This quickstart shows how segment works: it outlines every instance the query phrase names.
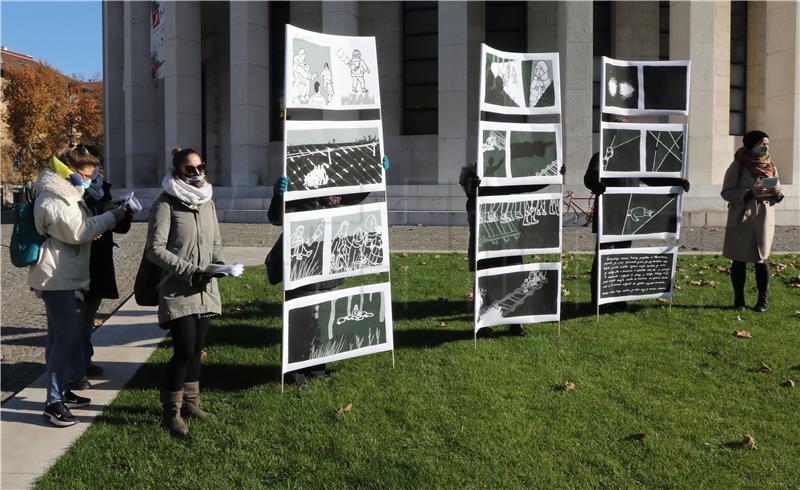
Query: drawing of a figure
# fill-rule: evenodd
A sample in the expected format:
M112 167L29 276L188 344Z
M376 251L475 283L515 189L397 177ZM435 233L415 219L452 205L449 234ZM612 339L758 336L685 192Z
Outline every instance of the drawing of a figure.
M532 75L530 87L529 105L534 108L543 97L548 88L552 85L552 79L550 78L549 69L544 60L540 60L535 65L532 71Z
M326 61L323 66L323 69L319 76L322 81L322 89L325 93L326 103L329 104L332 100L334 94L334 90L333 85L332 76L329 64Z
M373 313L367 312L361 309L358 304L354 304L353 308L351 313L345 316L337 318L336 323L337 325L341 325L347 321L356 321L356 322L364 320L364 319L374 317Z
M314 94L310 97L309 102L313 104L320 105L326 105L328 102L326 98L321 95L320 90L320 82L315 80L314 85Z
M291 257L295 260L300 261L312 255L313 251L305 240L304 237L304 225L299 225L296 229L291 241Z
M368 93L369 91L366 87L364 79L365 74L371 73L368 67L361 57L361 53L358 49L354 49L351 57L348 58L343 49L339 49L337 52L337 57L348 66L352 80L352 87L351 89L353 93Z
M485 323L496 323L515 311L529 297L542 288L548 283L548 279L544 271L531 271L519 287L515 289L501 298L494 301L489 305L485 305L486 291L481 289L479 310L480 322Z
M328 184L329 180L324 164L317 165L314 165L313 169L304 177L304 187L307 189L315 189Z
M382 237L380 228L374 215L372 215L367 218L365 225L366 230L365 253L365 266L376 266L382 263L383 256Z
M483 151L504 150L505 148L505 131L497 131L493 130L485 140L483 146Z
M630 218L630 221L637 222L641 219L645 218L649 218L653 216L653 210L642 206L638 206L632 208L627 211L626 218Z
M332 242L332 251L331 268L332 272L339 272L347 270L348 260L350 253L350 247L348 234L349 226L349 222L345 221L340 226L336 236Z
M366 238L363 229L359 227L350 238L350 258L349 262L351 270L366 266L365 265L366 260L365 251Z
M502 94L501 96L508 99L509 104L503 99L503 103L497 105L514 106L522 107L522 95L521 85L518 68L519 62L507 61L509 62L495 62L491 64L490 70L495 79L495 89ZM496 103L488 100L486 102Z
M293 58L293 66L292 70L293 78L292 84L296 93L294 101L305 104L309 102L309 97L310 83L316 76L310 71L309 66L305 60L306 54L305 49L300 48Z

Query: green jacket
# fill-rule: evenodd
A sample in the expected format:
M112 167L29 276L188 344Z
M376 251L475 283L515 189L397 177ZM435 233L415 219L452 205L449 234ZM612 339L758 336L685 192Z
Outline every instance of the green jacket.
M188 315L213 313L221 314L221 301L216 279L203 283L192 282L192 277L195 272L202 271L211 263L224 261L217 217L213 201L202 204L195 210L178 199L162 192L151 207L145 251L148 259L162 269L161 281L159 287L159 302L158 315L159 325Z

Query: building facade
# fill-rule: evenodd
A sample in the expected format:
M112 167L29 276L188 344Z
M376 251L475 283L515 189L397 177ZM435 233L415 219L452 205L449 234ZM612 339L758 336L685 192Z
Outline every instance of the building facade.
M480 46L483 42L503 51L560 52L566 189L588 198L582 180L588 161L598 146L599 56L630 60L691 59L688 173L692 186L684 201L685 225L723 225L727 207L719 196L721 181L745 130L762 129L770 135L771 148L787 197L778 207L778 224L800 224L800 3L786 2L206 2L165 3L165 77L155 81L150 74L150 2L103 2L107 174L117 187L136 190L147 198L156 195L161 178L170 166L170 149L176 146L198 148L207 162L223 220L264 221L272 184L282 173L282 106L285 23L330 34L375 36L377 42L385 149L393 164L387 174L390 220L395 223L465 224L464 196L457 183L462 165L476 161ZM288 118L320 119L308 110L289 112ZM352 114L325 114L325 118L347 118ZM362 111L362 119L376 116Z

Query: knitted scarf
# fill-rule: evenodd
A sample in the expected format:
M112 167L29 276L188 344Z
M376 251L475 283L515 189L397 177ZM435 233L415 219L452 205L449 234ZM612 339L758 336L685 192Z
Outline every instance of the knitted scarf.
M775 175L775 168L768 153L760 156L752 153L743 147L736 150L735 159L748 169L755 178L772 177Z
M192 209L196 209L201 205L211 200L212 196L212 185L208 183L201 187L195 187L184 182L184 181L167 174L162 181L162 187L165 192L179 199Z

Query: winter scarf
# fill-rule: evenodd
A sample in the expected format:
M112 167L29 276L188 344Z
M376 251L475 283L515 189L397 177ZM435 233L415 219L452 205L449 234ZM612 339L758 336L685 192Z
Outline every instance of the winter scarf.
M167 174L162 181L162 188L168 194L180 200L192 209L196 209L201 205L211 200L212 196L212 185L208 183L201 187L195 187L179 179Z
M735 159L748 169L755 178L772 177L775 175L775 168L768 153L760 156L752 153L743 147L736 150Z

